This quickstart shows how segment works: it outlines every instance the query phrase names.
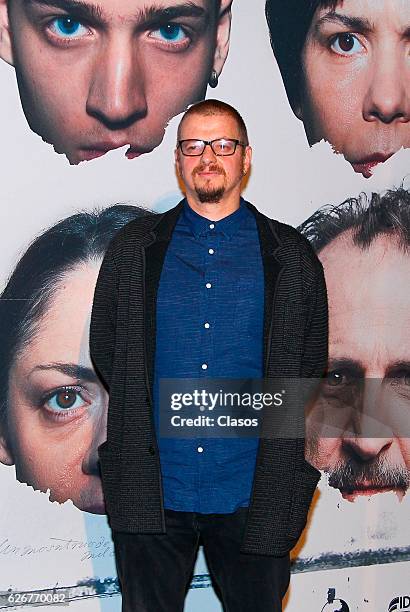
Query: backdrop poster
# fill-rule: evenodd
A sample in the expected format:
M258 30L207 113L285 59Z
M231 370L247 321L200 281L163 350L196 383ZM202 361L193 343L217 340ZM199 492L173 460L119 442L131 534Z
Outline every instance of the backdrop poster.
M360 196L365 212L373 194L404 188L383 206L400 207L405 230L410 150L408 67L410 12L407 0L346 0L342 1L270 0L265 18L265 0L194 0L190 3L98 0L92 3L0 0L0 101L1 293L0 341L2 388L0 404L0 607L19 609L69 602L71 609L115 612L121 609L111 538L104 510L96 450L104 438L108 397L94 374L88 351L88 329L92 297L98 268L111 235L137 215L167 210L181 199L173 162L178 113L195 100L212 96L233 104L245 118L254 152L253 169L243 195L267 215L299 227L311 238L325 269L330 301L331 382L339 382L353 370L360 381L399 381L400 409L408 409L409 317L408 255L384 229L362 248L341 235L351 227L345 217L333 235L325 221L344 200ZM319 430L308 459L323 472L304 534L292 554L292 578L284 610L403 611L410 609L409 451L407 434L393 428L369 447L363 436L355 446L339 425L335 435L320 435L324 412L319 404L309 411L307 426L312 435ZM199 555L185 609L194 612L220 611L204 559ZM367 402L385 413L393 404L369 394ZM119 28L122 16L132 30ZM336 406L338 399L327 400L327 405Z

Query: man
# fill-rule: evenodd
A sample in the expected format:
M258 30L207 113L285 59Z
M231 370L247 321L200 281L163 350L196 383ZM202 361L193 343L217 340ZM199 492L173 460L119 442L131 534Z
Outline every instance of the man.
M15 67L23 110L31 128L60 153L64 153L72 165L101 156L110 150L129 144L125 155L130 159L153 150L162 140L167 122L190 104L205 97L207 85L216 86L228 52L231 16L231 0L133 0L0 0L0 57Z
M304 459L304 437L263 438L258 448L258 438L201 438L181 439L158 437L160 380L166 379L307 377L321 377L327 361L327 305L323 271L307 240L287 225L269 219L240 197L242 180L250 168L252 152L244 122L235 109L213 99L191 107L180 121L175 161L187 198L155 221L143 220L131 224L111 243L97 282L92 314L90 343L93 360L110 389L107 440L99 449L104 493L114 539L124 610L181 611L199 541L203 543L208 566L220 590L226 611L281 611L281 600L289 583L289 552L300 536L320 473Z
M345 499L352 501L359 496L394 491L401 500L410 486L410 452L408 418L410 402L410 292L410 193L402 188L380 196L374 193L369 203L366 199L347 201L338 207L320 210L302 225L301 230L310 237L324 267L329 299L329 354L328 375L317 400L309 409L307 418L308 458L316 467L328 473L330 485L339 489Z
M336 152L343 154L357 172L370 177L374 166L387 159L400 148L410 146L410 70L408 62L409 46L408 33L410 26L410 4L405 0L266 0L266 14L273 48L285 85L290 103L296 116L303 121L308 140L311 145L323 139L331 143Z

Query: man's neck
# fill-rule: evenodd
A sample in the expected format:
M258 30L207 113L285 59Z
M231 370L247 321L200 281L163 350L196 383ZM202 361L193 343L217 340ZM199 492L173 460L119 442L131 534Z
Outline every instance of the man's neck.
M230 197L224 197L219 202L203 203L198 200L198 199L187 194L186 198L189 205L196 213L212 221L218 221L226 217L236 211L240 206L240 193L230 194Z

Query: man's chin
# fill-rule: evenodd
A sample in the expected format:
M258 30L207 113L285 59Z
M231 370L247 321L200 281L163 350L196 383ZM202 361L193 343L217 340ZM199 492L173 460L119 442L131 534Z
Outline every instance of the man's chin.
M104 500L103 493L100 481L94 486L90 485L87 489L83 490L79 497L78 502L73 500L75 505L81 510L93 514L106 514L106 510Z
M93 514L104 515L106 514L106 510L105 506L103 502L96 502L88 504L84 507L78 508L84 512L87 512Z
M339 489L343 498L349 502L353 502L360 497L365 497L370 498L377 494L395 493L399 501L402 501L406 493L405 489L394 487L374 487L368 486L370 487L347 490L348 489Z
M205 190L197 189L196 191L198 198L201 203L219 203L221 200L225 192L225 188L221 188L219 189L209 190Z
M50 496L49 498L51 502L57 502L61 504L70 501L81 511L93 514L99 514L103 515L106 514L106 510L102 490L101 488L97 489L84 490L80 495L71 497L66 495L56 494L52 489L50 492Z

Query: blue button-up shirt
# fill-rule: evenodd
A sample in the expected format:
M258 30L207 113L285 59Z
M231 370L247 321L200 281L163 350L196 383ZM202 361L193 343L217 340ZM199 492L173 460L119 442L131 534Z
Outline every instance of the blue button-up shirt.
M218 221L211 221L193 211L186 200L173 232L165 258L158 289L156 319L157 329L154 380L154 411L156 427L159 435L159 382L161 378L261 378L263 373L263 325L264 279L258 232L254 216L241 198L240 206L235 212ZM258 444L258 438L214 438L176 439L158 436L165 508L181 511L208 513L231 513L239 507L249 505Z

